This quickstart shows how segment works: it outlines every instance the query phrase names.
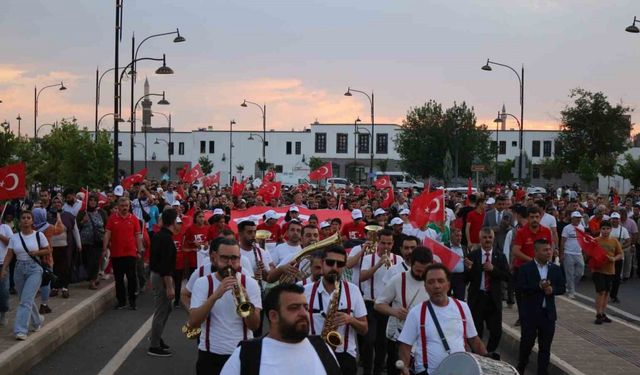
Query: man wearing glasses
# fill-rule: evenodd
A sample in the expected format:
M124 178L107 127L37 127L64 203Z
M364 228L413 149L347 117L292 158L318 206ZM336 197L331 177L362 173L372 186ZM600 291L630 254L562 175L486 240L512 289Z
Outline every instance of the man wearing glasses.
M340 246L333 246L325 249L323 263L323 275L319 281L305 285L305 295L309 304L310 334L319 336L322 332L334 293L338 292L335 284L340 283L337 312L333 318L335 329L342 337L342 344L334 348L336 356L343 374L355 374L357 370L356 358L357 354L356 334L365 335L368 329L367 320L367 312L362 295L355 284L342 280L342 273L346 263L347 256L344 248Z

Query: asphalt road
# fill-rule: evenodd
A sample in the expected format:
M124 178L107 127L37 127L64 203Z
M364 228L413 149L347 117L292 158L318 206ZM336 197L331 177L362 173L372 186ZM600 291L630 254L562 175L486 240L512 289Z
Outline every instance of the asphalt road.
M640 278L634 275L634 277L621 284L618 295L620 303L609 303L609 307L622 310L627 313L635 315L636 319L617 313L615 310L610 311L610 314L631 322L640 323L640 297ZM594 303L591 299L595 298L595 288L591 278L587 276L583 281L581 281L577 288L578 293L589 298L587 298L577 295L577 299L589 306L593 307Z

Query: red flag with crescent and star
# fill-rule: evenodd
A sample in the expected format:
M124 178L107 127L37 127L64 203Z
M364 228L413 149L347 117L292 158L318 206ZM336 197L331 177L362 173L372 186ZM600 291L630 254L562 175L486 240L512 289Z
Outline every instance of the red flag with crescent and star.
M271 182L275 179L276 174L274 170L270 169L265 173L263 180L262 178L262 182L261 186Z
M378 190L386 189L391 187L391 183L390 179L388 175L387 175L379 177L374 183L374 185Z
M203 180L203 185L208 188L209 187L215 184L220 184L220 180L221 172L219 171L213 175L205 176Z
M444 190L437 190L431 193L430 193L425 190L422 194L413 200L411 204L409 220L416 228L421 228L429 222L432 221L445 221L444 200Z
M179 180L183 180L188 173L190 168L190 164L189 163L185 163L183 166L183 168L178 171L178 177L181 179Z
M232 195L235 197L240 197L244 191L246 182L243 179L243 181L239 183L235 181L233 181L232 186Z
M17 198L21 198L26 196L26 167L24 162L10 165L0 168L0 200L7 200Z
M142 183L147 174L147 168L145 168L123 179L121 184L125 190L129 190L133 184L138 183Z
M310 180L315 181L332 177L333 176L332 171L332 164L333 163L329 162L319 168L311 172L310 172L308 176Z
M263 196L264 201L268 201L273 198L279 198L281 195L281 182L271 182L267 183L263 183L256 194Z
M380 203L380 207L387 209L388 208L394 203L395 199L393 188L389 188L391 189L387 189L383 194L382 192L382 200Z
M461 258L461 257L451 250L451 249L427 236L424 238L423 245L431 250L433 255L434 261L436 263L441 263L445 266L451 271L457 264Z
M607 253L593 237L581 230L575 227L576 237L578 242L580 246L583 251L587 256L589 258L588 263L589 267L593 270L598 269L604 265L608 261Z
M308 190L309 186L310 186L309 184L305 182L306 183L300 184L297 186L297 190L302 193Z
M183 178L183 181L192 184L197 180L205 176L201 168L200 164L196 164L196 166L191 169Z

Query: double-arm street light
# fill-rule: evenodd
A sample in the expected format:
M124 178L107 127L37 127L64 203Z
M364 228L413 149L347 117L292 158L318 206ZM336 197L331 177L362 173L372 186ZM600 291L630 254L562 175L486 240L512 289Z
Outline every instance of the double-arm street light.
M138 99L134 106L134 110L130 119L131 123L135 125L136 119L136 113L139 103L146 98L152 96L157 96L163 98L156 103L159 105L169 105L170 103L166 100L165 96L165 92L163 90L162 94L154 93L150 93L144 95ZM144 136L145 134L144 140L145 152L144 159L144 163L145 169L147 166L147 155L146 151L147 141L147 133L145 129ZM131 161L130 165L131 173L132 175L134 172L134 151L132 146L131 148ZM133 132L130 133L131 143L133 146L134 138L134 134Z
M523 119L524 107L524 66L522 66L520 74L513 68L511 66L493 61L488 58L486 63L481 69L485 71L492 71L491 65L495 65L504 67L509 69L514 72L518 79L520 91L520 109L521 109L519 125L519 140L518 144L519 148L518 175L518 181L522 183L523 159L523 127L524 123Z
M109 116L118 115L114 113L108 113L101 116L97 123L96 132L96 138L97 136L97 131L99 131L100 125L102 121L105 117ZM124 122L124 120L118 117L118 118L115 119L119 122Z
M375 102L374 101L374 95L373 90L370 95L363 91L358 90L349 88L348 86L348 90L344 94L344 96L352 96L352 92L359 93L367 97L370 103L371 118L370 147L371 147L370 152L370 159L369 178L372 183L373 181L373 173L374 151L374 145L375 127L374 106Z
M360 119L358 116L354 122L354 154L353 163L354 179L355 181L356 173L357 154L358 142L358 134L359 136L358 129L358 123L362 121Z
M266 104L261 105L257 103L245 99L241 105L241 106L246 108L248 103L249 104L253 105L259 108L262 114L263 126L263 136L261 137L262 141L262 160L263 164L261 165L265 168L261 168L262 172L262 177L264 177L266 166L267 165L266 158L266 146L269 144L266 140ZM249 138L252 139L253 132Z
M34 137L37 138L37 125L38 109L39 97L42 92L43 91L48 88L57 87L59 86L59 91L63 91L67 89L64 85L62 81L58 84L54 84L50 85L44 87L39 90L34 85Z

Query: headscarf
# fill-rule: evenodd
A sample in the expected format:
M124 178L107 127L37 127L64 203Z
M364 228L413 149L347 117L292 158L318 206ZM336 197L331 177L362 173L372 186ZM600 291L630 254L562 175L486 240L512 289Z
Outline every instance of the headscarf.
M42 208L34 208L33 210L34 222L34 226L37 231L43 232L47 230L50 225L47 221L47 213L46 209Z

